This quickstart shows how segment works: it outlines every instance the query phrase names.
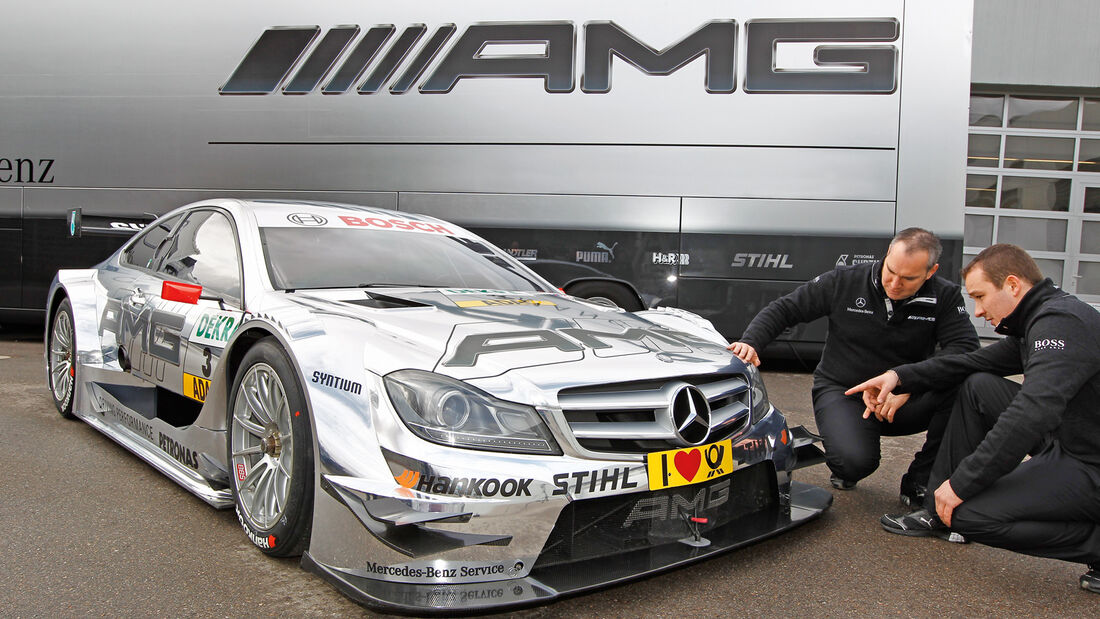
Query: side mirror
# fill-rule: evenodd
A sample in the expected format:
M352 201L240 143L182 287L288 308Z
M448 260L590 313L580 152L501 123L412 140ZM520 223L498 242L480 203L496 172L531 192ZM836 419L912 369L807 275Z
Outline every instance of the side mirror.
M168 301L173 301L191 304L197 304L202 292L202 287L201 285L169 281L164 281L162 287L161 298Z

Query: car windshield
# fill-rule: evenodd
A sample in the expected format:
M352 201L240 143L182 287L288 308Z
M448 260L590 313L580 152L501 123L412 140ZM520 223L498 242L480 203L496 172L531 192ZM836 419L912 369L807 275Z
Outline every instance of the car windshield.
M503 257L500 252L479 240L438 234L398 231L379 231L297 227L261 227L260 231L268 269L273 285L278 289L302 289L385 286L408 286L468 288L553 292L540 278L525 268Z

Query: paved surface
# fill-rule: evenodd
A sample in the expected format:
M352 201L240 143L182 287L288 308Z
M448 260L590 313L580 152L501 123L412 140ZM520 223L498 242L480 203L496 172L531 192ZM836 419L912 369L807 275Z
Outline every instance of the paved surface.
M266 559L247 541L230 511L215 511L82 422L66 421L57 414L45 386L40 333L0 331L0 466L3 473L0 499L0 616L27 617L123 616L128 617L308 617L373 615L297 565L297 561ZM1081 566L1019 555L987 547L889 535L880 529L877 518L885 511L899 511L897 483L920 439L907 437L885 441L882 468L852 492L837 493L833 507L820 519L783 536L682 569L610 589L511 614L518 617L640 617L723 616L892 617L991 616L1100 617L1100 596L1076 588ZM813 425L809 399L810 375L805 373L764 372L774 404L786 412L791 423ZM827 487L828 477L824 465L798 472L798 479Z

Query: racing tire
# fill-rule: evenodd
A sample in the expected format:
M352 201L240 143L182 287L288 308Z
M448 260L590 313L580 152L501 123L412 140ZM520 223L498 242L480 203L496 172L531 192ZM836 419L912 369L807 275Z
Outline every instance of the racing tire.
M230 464L231 487L238 519L250 541L268 556L288 557L301 555L308 544L312 526L314 479L314 454L312 433L304 393L288 356L273 339L267 338L258 342L246 353L233 382L227 417L227 460Z
M626 287L620 284L590 281L585 281L570 287L566 292L573 296L604 304L610 303L627 311L639 311L643 308L633 293Z
M74 320L70 301L66 298L62 301L53 317L47 343L47 370L50 390L55 406L63 418L74 419L73 404L75 389L77 382L77 371Z

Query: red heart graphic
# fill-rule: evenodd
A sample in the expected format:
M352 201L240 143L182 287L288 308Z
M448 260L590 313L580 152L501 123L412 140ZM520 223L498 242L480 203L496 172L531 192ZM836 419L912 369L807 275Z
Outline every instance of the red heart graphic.
M676 469L683 478L688 481L692 481L699 469L702 457L700 452L695 449L685 452L679 452L674 455L674 464Z

